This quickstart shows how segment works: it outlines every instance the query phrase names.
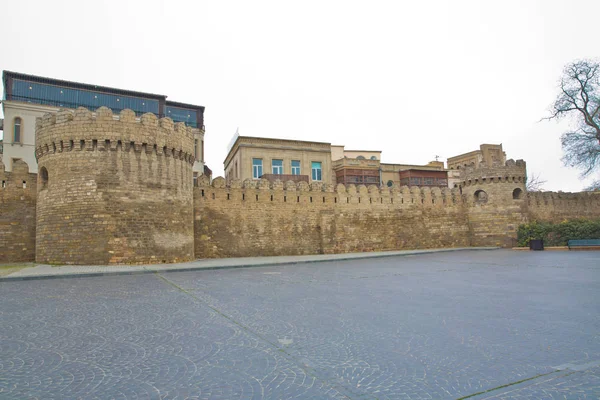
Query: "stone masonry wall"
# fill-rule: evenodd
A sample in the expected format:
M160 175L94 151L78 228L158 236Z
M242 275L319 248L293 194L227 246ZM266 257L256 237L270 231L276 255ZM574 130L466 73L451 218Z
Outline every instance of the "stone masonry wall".
M242 183L234 180L228 188L222 178L216 178L212 186L206 181L201 181L194 194L195 208L195 246L197 258L311 254L390 250L406 248L456 247L469 245L468 222L458 190L422 189L403 190L349 185L336 185L335 192L332 185L275 182L246 180Z
M0 263L15 262L30 262L35 260L35 233L36 227L35 223L36 201L36 174L29 173L29 166L24 162L19 160L14 162L12 173L5 172L4 164L0 162Z
M583 218L589 219L600 218L600 193L596 192L566 193L558 192L530 192L527 197L528 215L529 220L533 220L553 222Z
M512 247L516 245L516 234L518 226L523 223L527 222L526 179L526 163L522 160L507 160L504 166L499 166L472 168L468 167L462 170L460 188L465 204L469 221L471 242L472 246L493 246Z
M193 222L192 173L194 140L191 130L182 123L175 124L168 118L158 120L154 114L145 114L138 120L132 110L123 110L119 116L113 115L109 108L102 107L94 114L84 109L73 112L65 110L38 120L36 139L36 154L39 164L39 189L37 207L37 238L36 261L45 263L90 264L179 262L193 259Z

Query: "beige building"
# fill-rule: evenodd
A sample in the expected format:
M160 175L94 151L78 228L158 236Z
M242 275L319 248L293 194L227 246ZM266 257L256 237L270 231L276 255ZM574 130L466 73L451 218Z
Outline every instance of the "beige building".
M204 136L205 132L203 119L204 107L165 100L167 96L99 86L30 75L7 71L3 71L4 97L2 107L4 112L2 158L7 172L11 172L14 161L21 160L28 164L30 172L37 173L38 169L35 153L35 120L47 113L54 113L61 109L74 109L81 107L94 111L103 106L111 108L116 115L123 109L132 109L138 118L145 113L153 113L159 117L169 117L175 122L185 122L187 126L191 127L194 134L194 151L195 161L193 167L194 177L204 174Z
M503 166L506 161L506 154L502 148L502 144L497 145L491 144L481 144L479 150L474 151L448 158L447 163L448 169L451 170L459 169L470 166L477 168L484 165L489 167L496 166Z
M229 182L234 179L244 180L265 178L271 180L292 181L319 182L332 185L332 165L331 144L327 143L242 136L237 136L224 162L225 180Z

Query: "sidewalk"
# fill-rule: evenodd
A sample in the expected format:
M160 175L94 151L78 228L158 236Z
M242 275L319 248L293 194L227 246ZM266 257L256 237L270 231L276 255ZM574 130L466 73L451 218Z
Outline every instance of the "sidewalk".
M78 265L56 266L41 264L21 269L0 278L0 282L22 280L85 277L142 274L162 272L180 272L189 271L255 267L279 265L323 262L401 256L471 250L494 250L498 247L468 247L464 248L452 248L396 251L353 253L318 255L284 256L254 257L237 258L203 259L184 263L166 264L137 265L86 266Z

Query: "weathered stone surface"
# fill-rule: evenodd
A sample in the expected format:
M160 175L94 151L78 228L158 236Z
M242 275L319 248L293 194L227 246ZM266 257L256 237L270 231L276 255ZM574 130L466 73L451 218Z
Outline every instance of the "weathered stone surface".
M24 162L19 160L14 162L12 172L5 172L4 164L0 161L0 263L11 262L22 262L35 261L35 239L36 223L35 219L36 207L36 183L37 175L29 173L29 166Z
M170 119L156 120L156 116L145 114L139 122L131 112L123 111L120 119L115 118L109 109L101 107L91 119L81 109L76 112L77 118L68 118L59 113L56 119L44 118L36 133L36 147L40 176L37 210L36 261L47 263L82 264L145 263L175 262L193 259L192 167L194 142L192 132L184 127L175 127ZM41 183L43 173L47 173L48 181Z

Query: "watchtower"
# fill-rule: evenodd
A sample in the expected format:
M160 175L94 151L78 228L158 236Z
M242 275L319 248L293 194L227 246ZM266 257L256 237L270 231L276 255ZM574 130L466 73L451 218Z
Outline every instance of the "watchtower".
M152 263L189 261L194 258L193 227L193 186L194 140L192 130L183 123L174 124L170 118L158 118L149 112L138 118L132 110L124 110L117 116L108 108L102 107L93 113L81 107L75 111L64 110L38 118L36 125L36 157L39 163L36 242L36 261L46 263L83 264Z

